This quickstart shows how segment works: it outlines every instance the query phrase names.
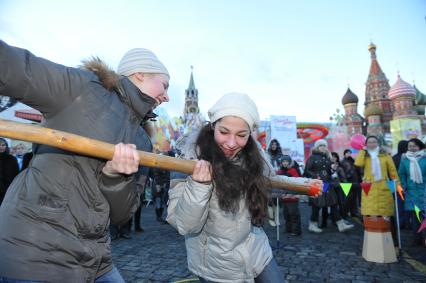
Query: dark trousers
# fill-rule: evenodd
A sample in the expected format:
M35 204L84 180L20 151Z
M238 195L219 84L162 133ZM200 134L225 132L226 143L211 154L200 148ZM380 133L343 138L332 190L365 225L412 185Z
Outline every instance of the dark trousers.
M319 218L319 213L320 209L323 209L323 213L322 217L323 217L322 221L325 222L327 221L328 215L328 211L327 213L328 207L322 207L324 208L318 207L313 205L311 208L312 208L312 211L310 220L313 222L318 222ZM338 211L338 206L336 205L334 205L330 207L331 209L331 215L334 222L341 220L341 218Z
M360 190L361 188L359 184L355 183L352 186L350 191L347 197L346 196L346 201L343 206L343 215L348 215L349 213L351 217L358 215L358 195L360 195Z
M419 233L417 232L421 225L421 223L417 218L415 211L409 211L409 212L411 219L411 227L414 234L414 239L417 241L422 241L426 236L426 229ZM423 221L423 219L421 215L423 214L423 211L422 211L418 214L420 214L420 220Z
M408 229L410 228L411 216L410 212L405 210L404 207L404 200L403 202L399 194L397 194L398 215L399 219L400 227L403 228Z
M285 226L286 232L300 235L301 233L301 219L299 207L299 202L297 201L295 202L284 202L283 205L283 211L285 223Z
M346 219L348 215L347 214L347 213L345 214L344 208L346 204L346 197L340 185L339 185L335 187L335 190L337 195L337 199L338 203L337 202L338 208L338 212L341 218Z
M141 219L141 215L143 202L143 197L141 194L140 200L140 204L134 215L135 224L134 224L135 229L140 228L141 228L141 222L140 224ZM132 219L131 220L132 222Z

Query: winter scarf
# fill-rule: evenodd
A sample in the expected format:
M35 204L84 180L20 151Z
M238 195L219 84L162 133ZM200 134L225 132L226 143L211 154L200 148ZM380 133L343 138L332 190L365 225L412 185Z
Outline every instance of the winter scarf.
M380 148L378 147L372 150L369 149L367 150L371 158L372 166L372 174L374 177L375 181L378 181L382 179L381 172L380 160L379 160L378 156L380 152Z
M416 152L407 152L406 155L407 158L410 162L410 169L409 167L410 173L410 179L415 183L419 184L423 183L422 173L420 167L418 163L418 160L424 156L424 152L422 151L418 151Z

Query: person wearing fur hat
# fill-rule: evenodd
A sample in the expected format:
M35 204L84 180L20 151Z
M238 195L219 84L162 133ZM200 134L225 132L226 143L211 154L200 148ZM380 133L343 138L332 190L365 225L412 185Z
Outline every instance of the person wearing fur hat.
M252 134L259 125L260 121L256 105L246 94L230 93L221 97L208 111L210 122L203 126L192 143L187 143L183 154L187 159L194 155L198 160L192 175L185 179L173 180L169 194L169 201L167 221L185 238L189 270L198 276L202 282L284 282L284 278L276 263L267 237L262 227L263 220L266 215L266 210L268 197L267 184L264 176L275 175L274 171L254 139ZM323 184L319 181L300 178L281 177L295 183Z
M14 179L0 208L0 274L6 282L17 280L21 282L125 282L112 262L108 227L110 223L120 225L127 222L139 203L139 193L135 181L139 166L139 156L136 149L144 150L148 148L149 139L140 125L143 120L150 117L149 113L158 105L169 100L167 93L169 82L169 73L152 51L140 48L131 50L124 55L118 67L118 73L111 70L98 58L83 62L82 68L67 67L36 56L26 50L11 46L0 40L0 95L9 96L39 110L43 116L43 126L68 132L111 143L116 145L112 159L107 161L43 145L36 145L33 151L34 155L28 168Z
M337 195L332 183L332 163L330 154L328 150L328 144L324 139L320 139L315 142L311 155L307 161L306 167L304 173L306 177L320 179L327 185L328 183L328 190L319 197L315 199L308 199L312 209L312 212L309 224L309 231L316 233L320 233L323 231L318 227L319 213L321 209L327 209L329 206L331 210L331 216L336 223L339 231L343 232L353 228L353 225L346 224L339 214L337 203Z

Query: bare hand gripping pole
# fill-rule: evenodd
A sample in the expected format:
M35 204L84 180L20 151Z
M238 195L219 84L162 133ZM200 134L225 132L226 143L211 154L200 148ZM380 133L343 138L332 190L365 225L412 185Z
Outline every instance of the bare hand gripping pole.
M0 119L0 136L18 140L26 141L41 144L47 145L80 154L104 159L111 160L113 156L115 147L111 144L104 142L61 131L34 125L21 123ZM176 171L188 174L192 174L196 161L179 159L171 157L142 151L138 151L140 158L140 165L168 170ZM302 194L312 195L316 195L319 189L315 187L311 187L307 184L294 184L278 178L270 178L271 187L295 191Z

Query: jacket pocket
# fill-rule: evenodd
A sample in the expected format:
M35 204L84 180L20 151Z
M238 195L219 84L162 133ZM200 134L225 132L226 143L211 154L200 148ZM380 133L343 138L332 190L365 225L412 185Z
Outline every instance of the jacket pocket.
M63 218L67 209L68 201L47 195L40 195L38 200L38 204L37 214L38 218L48 223L54 224L58 224Z

